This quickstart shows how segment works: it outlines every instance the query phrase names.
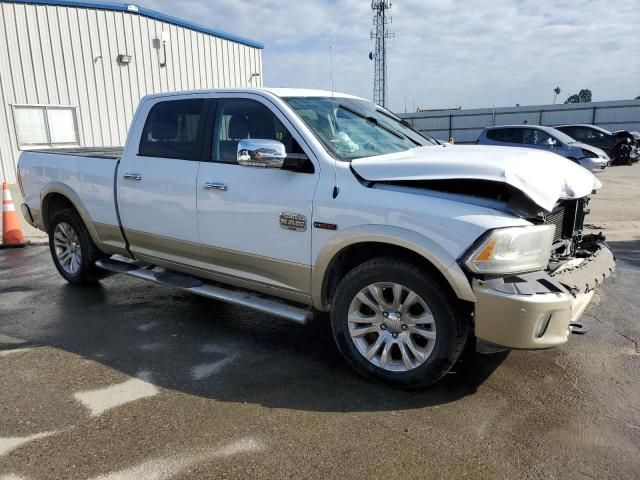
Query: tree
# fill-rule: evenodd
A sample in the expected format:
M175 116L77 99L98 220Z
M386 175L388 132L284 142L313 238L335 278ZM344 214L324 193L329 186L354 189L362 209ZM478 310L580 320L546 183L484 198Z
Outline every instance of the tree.
M640 100L640 95L635 98L636 100Z
M590 89L580 89L579 93L569 96L565 102L565 104L572 103L587 103L592 101L592 93Z

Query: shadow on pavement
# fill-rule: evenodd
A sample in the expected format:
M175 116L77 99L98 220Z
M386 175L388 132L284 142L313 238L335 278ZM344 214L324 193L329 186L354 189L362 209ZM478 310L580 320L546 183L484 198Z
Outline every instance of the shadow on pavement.
M631 240L627 241L613 241L607 242L616 257L616 260L621 260L640 266L640 240Z
M27 342L62 349L133 376L142 371L150 372L152 382L159 387L223 401L255 403L269 407L327 412L346 412L400 410L445 404L473 394L504 360L508 353L489 355L466 354L448 375L431 389L415 392L401 391L363 379L350 369L335 347L328 322L322 316L308 326L300 326L242 308L216 302L171 289L122 276L113 276L92 287L76 287L66 284L57 274L48 257L48 250L40 248L41 255L27 257L20 270L32 293L28 300L8 309L8 322L0 324L0 333L17 337ZM11 295L11 286L0 281L0 296ZM43 272L35 268L29 273L29 263L41 268L47 262Z

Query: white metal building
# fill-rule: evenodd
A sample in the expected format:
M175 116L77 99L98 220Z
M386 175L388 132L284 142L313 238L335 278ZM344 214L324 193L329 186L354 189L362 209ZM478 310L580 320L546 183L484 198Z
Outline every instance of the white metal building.
M191 89L262 86L261 44L241 37L200 26L137 5L70 0L28 0L8 1L0 0L0 179L15 184L17 160L21 149L75 146L123 146L128 127L140 97L150 93Z

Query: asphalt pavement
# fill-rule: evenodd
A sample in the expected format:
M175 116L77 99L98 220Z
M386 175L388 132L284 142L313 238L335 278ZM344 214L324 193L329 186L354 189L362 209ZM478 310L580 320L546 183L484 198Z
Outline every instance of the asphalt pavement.
M609 198L620 189L605 189L592 201L593 226L613 231L612 247L618 258L617 273L598 292L583 318L588 334L572 337L567 345L546 351L517 351L486 356L468 355L437 386L422 392L402 392L363 379L349 369L334 346L328 324L321 318L306 327L123 276L111 276L92 287L71 287L56 273L45 245L0 251L0 479L106 479L297 478L506 478L597 478L636 479L640 477L640 295L640 235L626 230L639 222L633 206L638 204L640 167L610 172L611 184L626 181L633 196L626 210ZM628 228L618 235L615 222Z

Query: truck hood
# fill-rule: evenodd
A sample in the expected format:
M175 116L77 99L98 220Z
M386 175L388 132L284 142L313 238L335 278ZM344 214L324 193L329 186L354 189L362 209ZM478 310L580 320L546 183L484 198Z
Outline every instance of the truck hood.
M559 199L575 199L589 195L592 191L601 187L600 181L592 174L582 167L556 154L532 149L488 146L465 146L445 144L443 145L420 147L397 153L354 159L351 163L353 170L365 180L390 182L394 181L465 180L474 179L484 181L505 183L519 191L544 210L550 213Z

